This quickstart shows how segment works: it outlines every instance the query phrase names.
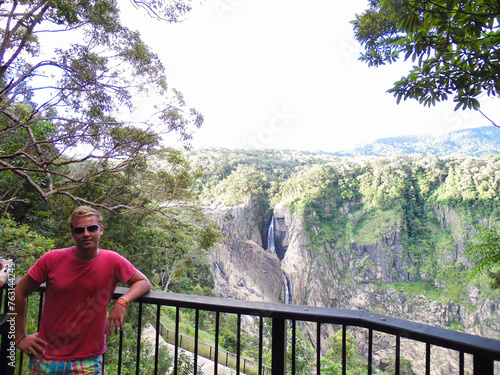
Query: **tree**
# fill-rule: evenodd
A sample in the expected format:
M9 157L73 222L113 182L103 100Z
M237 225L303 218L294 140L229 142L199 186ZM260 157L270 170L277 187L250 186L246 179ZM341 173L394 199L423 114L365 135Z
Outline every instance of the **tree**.
M498 22L500 11L500 5L497 1L489 0L470 1L462 0L416 0L412 1L394 0L371 0L369 8L353 20L355 38L364 46L365 50L360 59L370 66L377 66L395 62L403 55L405 60L410 58L416 63L407 76L396 82L388 91L396 97L398 103L403 99L412 98L428 106L447 99L453 93L456 104L455 110L470 108L480 110L480 104L477 98L482 92L494 97L500 93L500 36Z
M488 274L492 280L492 287L500 289L500 225L495 225L490 228L489 227L481 226L478 233L473 238L479 242L465 249L465 252L472 260L476 262L471 272L471 277L483 273L488 273Z
M27 272L28 268L42 255L53 248L53 241L36 233L26 225L19 225L8 215L3 215L0 219L0 248L2 257L13 260L16 270L19 274Z
M7 0L0 4L1 29L0 41L0 179L3 188L0 203L28 201L18 196L20 190L29 187L45 200L55 195L63 195L84 204L95 204L74 192L83 186L93 185L101 190L104 195L115 194L126 186L136 186L141 180L147 156L165 151L164 138L168 133L177 133L184 145L189 145L192 129L201 126L203 118L194 108L188 108L180 92L167 86L164 68L157 55L144 44L137 32L130 30L120 23L118 6L116 0L30 1ZM168 0L160 1L133 1L153 17L175 23L190 10L189 1ZM138 191L134 198L120 206L143 211L145 197L157 189ZM147 108L134 108L133 98L138 95L147 96L149 102ZM42 39L48 35L59 43L53 51L47 49ZM118 208L104 198L97 206L112 210ZM162 210L160 203L148 209ZM142 120L133 120L137 114Z

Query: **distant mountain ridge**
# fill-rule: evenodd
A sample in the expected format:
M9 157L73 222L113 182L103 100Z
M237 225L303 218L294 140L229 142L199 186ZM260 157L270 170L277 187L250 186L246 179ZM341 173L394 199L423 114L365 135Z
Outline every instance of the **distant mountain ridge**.
M460 156L472 156L479 157L500 153L500 128L491 126L458 130L438 136L424 135L417 135L383 138L364 145L357 146L351 149L334 152L320 152L334 156L345 157L374 156L385 157L410 154L420 154L433 155L441 157Z

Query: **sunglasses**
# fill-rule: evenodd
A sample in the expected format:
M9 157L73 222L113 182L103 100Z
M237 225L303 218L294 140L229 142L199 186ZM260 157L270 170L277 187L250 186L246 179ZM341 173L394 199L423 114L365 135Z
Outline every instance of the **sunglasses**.
M98 231L100 227L99 225L90 225L92 226L84 227L77 227L73 229L73 232L76 234L83 234L85 231L86 230L90 233L94 233Z

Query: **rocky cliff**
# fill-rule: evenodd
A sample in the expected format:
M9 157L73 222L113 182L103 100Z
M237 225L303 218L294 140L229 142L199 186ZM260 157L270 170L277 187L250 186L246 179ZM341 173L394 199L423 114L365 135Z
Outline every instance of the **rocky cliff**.
M483 297L477 288L469 287L463 303L458 304L430 298L423 294L414 294L391 285L397 282L412 281L407 269L412 261L403 248L401 238L402 229L396 219L389 225L381 225L385 231L380 233L377 241L369 243L351 238L349 242L327 243L320 249L309 246L310 241L304 229L304 217L290 212L289 208L277 206L273 211L274 215L276 253L264 249L266 227L270 214L263 214L254 203L235 207L211 207L206 211L218 224L227 238L226 242L219 246L214 257L213 269L217 292L222 296L241 299L274 302L285 302L285 282L284 275L288 276L291 303L305 305L365 310L441 327L459 327L468 333L495 338L499 338L500 326L498 315L500 308L500 299L490 300ZM451 231L456 249L438 261L445 262L460 262L465 265L470 265L468 258L462 254L472 230L453 209L442 205L433 205L432 212L441 226ZM456 354L436 348L432 355L440 358L433 362L433 373L444 374L455 373L457 366ZM393 358L391 338L376 334L375 364L381 368L387 366L387 358ZM425 346L403 341L403 356L411 361L415 368L423 368ZM362 354L367 354L365 331L354 331ZM334 327L324 331L325 338L334 332ZM310 339L315 345L315 333L311 332Z

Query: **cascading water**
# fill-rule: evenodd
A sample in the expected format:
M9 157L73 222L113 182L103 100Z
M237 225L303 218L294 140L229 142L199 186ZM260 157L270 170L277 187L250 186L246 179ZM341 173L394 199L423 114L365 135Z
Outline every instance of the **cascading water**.
M273 213L268 229L267 234L267 250L271 251L277 255L276 251L275 242L275 217ZM292 299L290 286L290 282L286 274L283 273L285 292L284 303L286 304L290 304Z
M216 269L225 281L227 282L228 280L227 276L226 276L220 267L220 266L217 261L214 261L214 264Z
M284 303L287 304L291 304L292 300L291 292L290 287L290 282L288 276L284 273L283 272L285 289L285 294Z
M267 249L271 251L275 254L276 254L275 243L275 227L274 223L275 219L274 214L273 214L268 228L267 237L268 242Z

